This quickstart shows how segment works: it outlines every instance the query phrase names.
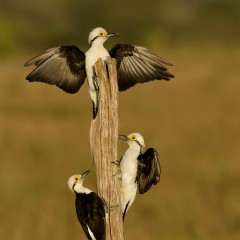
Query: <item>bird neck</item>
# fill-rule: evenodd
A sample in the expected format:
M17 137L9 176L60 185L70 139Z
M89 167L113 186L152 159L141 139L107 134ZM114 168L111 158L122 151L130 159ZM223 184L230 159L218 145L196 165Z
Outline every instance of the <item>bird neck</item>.
M134 155L137 157L140 153L141 155L141 147L137 144L132 144L130 145L129 146L129 147L125 153L127 155L135 156Z
M83 193L88 194L92 192L91 190L85 187L80 185L76 185L74 188L74 192L77 193Z
M90 48L104 48L103 44L104 44L105 41L101 38L99 38L95 39L92 43L91 41Z
M131 152L135 152L139 154L141 153L141 151L142 147L137 143L136 143L129 145L128 151L129 150Z

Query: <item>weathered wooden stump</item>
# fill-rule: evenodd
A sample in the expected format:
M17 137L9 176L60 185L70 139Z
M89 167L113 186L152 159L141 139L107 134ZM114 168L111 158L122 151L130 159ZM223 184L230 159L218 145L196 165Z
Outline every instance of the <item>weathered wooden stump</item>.
M104 65L100 59L98 61L95 65L95 70L97 78L97 83L99 87L99 109L96 118L91 122L90 135L90 147L96 172L97 186L99 196L103 198L111 210L106 221L106 240L123 240L123 225L121 211L120 196L121 198L120 190L120 186L118 178L115 174L116 172L116 166L111 162L117 160L118 123L118 88L116 66L116 60L109 57L107 61L107 65Z

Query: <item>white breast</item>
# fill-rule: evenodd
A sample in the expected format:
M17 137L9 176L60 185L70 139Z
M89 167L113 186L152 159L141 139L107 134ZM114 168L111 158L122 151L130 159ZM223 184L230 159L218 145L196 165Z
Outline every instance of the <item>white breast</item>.
M129 148L125 153L121 160L120 166L121 174L121 199L122 211L124 211L126 205L129 201L128 209L129 209L134 200L136 195L137 187L136 179L138 163L137 158L139 154L139 150L135 148Z
M95 45L94 45L86 52L85 57L86 55L85 64L86 72L89 85L90 90L91 89L94 89L93 81L93 67L94 65L100 57L104 62L105 62L107 58L109 55L108 51L103 46Z
M131 183L135 183L135 182L137 171L138 162L137 158L139 154L140 153L133 148L129 148L125 153L121 160L120 166L122 182L123 185L127 185Z

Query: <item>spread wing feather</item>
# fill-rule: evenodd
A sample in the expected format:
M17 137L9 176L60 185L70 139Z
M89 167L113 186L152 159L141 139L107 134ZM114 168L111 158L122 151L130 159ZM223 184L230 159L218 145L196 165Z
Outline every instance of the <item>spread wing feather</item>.
M161 169L160 164L158 158L158 152L153 148L148 148L144 154L140 154L138 158L138 166L137 181L140 195L145 193L150 189L153 184L155 185L160 181Z
M63 46L61 47L51 48L44 53L32 59L25 64L25 66L35 65L37 67L25 78L31 82L42 82L47 83L51 85L55 85L62 89L68 93L76 93L80 88L84 82L86 77L85 66L85 54L79 49L75 46Z
M127 44L117 44L108 52L112 58L116 58L118 75L118 80L119 90L122 91L126 90L131 87L138 83L142 83L147 82L154 80L159 80L163 79L165 80L169 80L175 76L168 72L166 65L172 66L172 64L161 58L151 53L145 48L133 45Z

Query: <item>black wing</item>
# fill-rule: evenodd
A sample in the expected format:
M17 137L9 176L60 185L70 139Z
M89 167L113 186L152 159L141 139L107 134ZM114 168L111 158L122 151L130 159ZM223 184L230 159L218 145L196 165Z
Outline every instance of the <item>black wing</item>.
M158 158L158 152L153 148L149 148L144 154L140 154L138 158L138 162L139 162L138 166L137 181L140 195L145 193L150 189L153 184L155 185L160 181L161 169L160 164Z
M168 70L164 65L172 66L172 64L167 62L163 59L151 53L145 48L137 46L126 44L117 44L108 52L112 58L116 58L118 79L119 91L123 91L133 86L138 83L142 83L147 82L154 80L159 80L163 79L165 80L169 80L174 77L174 76L166 70Z
M40 82L44 82L53 85L55 85L62 89L68 93L76 93L80 88L84 82L86 77L85 66L85 54L79 49L75 46L63 46L55 48L51 48L41 55L36 57L25 63L25 66L35 65L36 67L26 78L28 81L33 82L35 81Z
M104 204L102 200L96 193L93 192L89 194L76 194L76 203L75 201L77 216L88 239L92 239L90 236L88 229L89 228L93 234L96 240L105 240L106 229L105 226L105 215Z

